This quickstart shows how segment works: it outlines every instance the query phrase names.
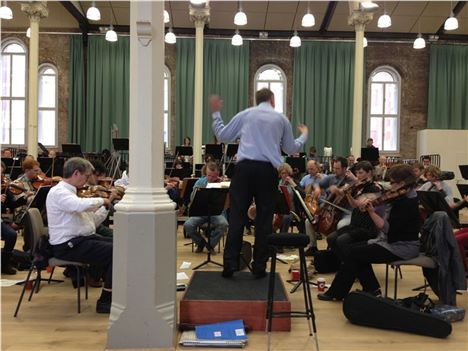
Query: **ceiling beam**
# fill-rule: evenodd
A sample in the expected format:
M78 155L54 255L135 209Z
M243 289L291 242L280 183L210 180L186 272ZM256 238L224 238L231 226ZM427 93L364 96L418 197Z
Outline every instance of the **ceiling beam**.
M110 27L110 24L89 24L89 26L88 27L90 32L100 32L101 28L106 28ZM117 25L113 24L113 27L116 32L126 33L130 33L130 26L128 25ZM232 32L231 35L232 37Z
M78 23L80 28L84 31L88 31L89 29L90 24L88 20L76 7L71 1L60 1L61 5L76 19Z
M298 31L298 35L303 39L355 39L355 32L351 31L326 31L322 32L318 31ZM384 32L366 32L366 39L387 40L414 40L416 37L416 33ZM205 28L204 35L211 36L216 36L229 38L232 37L232 29L217 29ZM443 34L435 38L435 40L439 40L468 41L468 35L447 34ZM268 39L287 39L291 37L291 31L276 31L268 30ZM173 28L173 32L177 35L195 36L195 28ZM259 38L259 33L266 31L254 30L239 30L241 35L246 38ZM421 33L427 39L435 35L432 33Z
M326 12L320 27L319 32L323 33L327 31L333 17L336 8L339 2L335 1L329 1Z
M455 17L462 11L466 3L466 1L459 1L455 6L453 9L453 13ZM445 20L444 21L436 33L436 35L442 36L445 32L444 28Z

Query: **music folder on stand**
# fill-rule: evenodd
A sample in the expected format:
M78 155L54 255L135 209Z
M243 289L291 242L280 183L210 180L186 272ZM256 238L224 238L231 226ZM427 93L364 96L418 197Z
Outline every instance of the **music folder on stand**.
M211 252L212 248L210 243L211 233L211 217L214 216L221 215L224 209L227 195L229 190L228 188L198 188L189 208L189 216L206 217L208 218L207 223L206 238L207 236L206 247L208 251L207 258L203 263L193 268L193 271L209 263L212 263L222 267L223 265L215 261L211 260Z

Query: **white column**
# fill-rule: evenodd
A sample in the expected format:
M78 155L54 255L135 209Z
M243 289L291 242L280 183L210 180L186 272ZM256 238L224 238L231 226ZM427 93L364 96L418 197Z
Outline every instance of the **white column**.
M131 1L130 6L130 128L129 132L130 142L129 174L130 184L122 201L117 205L114 220L113 285L113 297L107 344L108 349L174 349L176 318L176 224L175 205L169 198L163 186L163 95L164 35L163 12L164 2L143 2Z
M359 2L350 2L350 15L348 19L348 24L353 25L355 29L355 54L354 77L353 115L352 126L352 140L350 153L352 153L356 158L361 156L360 155L362 144L362 134L364 126L363 121L363 92L364 58L363 40L364 36L365 25L373 19L373 13L360 11L360 6Z
M190 6L190 15L191 19L194 23L196 32L195 43L195 72L194 95L194 123L193 146L193 163L202 163L202 157L201 153L202 139L203 113L203 61L204 29L205 22L209 22L209 8L207 4L205 7L196 7Z
M41 19L48 16L48 12L45 1L41 2L37 1L21 5L21 10L30 18L30 23L31 35L29 41L29 61L28 84L28 99L27 150L28 154L32 155L37 159L38 135L38 72L39 50L39 23Z

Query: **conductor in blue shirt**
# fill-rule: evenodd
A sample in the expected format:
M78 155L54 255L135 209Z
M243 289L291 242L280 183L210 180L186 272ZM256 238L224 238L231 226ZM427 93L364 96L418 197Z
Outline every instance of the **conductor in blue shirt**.
M235 115L228 124L224 125L220 112L223 102L219 96L214 95L209 98L213 119L213 131L220 142L230 142L240 138L236 164L230 187L230 216L228 236L224 253L224 269L222 275L226 278L232 277L233 273L239 269L239 263L244 225L247 221L247 211L254 198L257 212L255 222L255 238L252 269L254 277L259 278L266 276L266 264L268 259L267 236L272 233L272 222L275 206L278 176L277 168L282 163L281 154L281 149L288 154L297 153L302 149L307 138L308 128L300 123L297 128L301 135L295 140L290 122L284 115L274 110L275 104L274 93L270 90L265 88L256 92L255 97L257 106L249 108Z

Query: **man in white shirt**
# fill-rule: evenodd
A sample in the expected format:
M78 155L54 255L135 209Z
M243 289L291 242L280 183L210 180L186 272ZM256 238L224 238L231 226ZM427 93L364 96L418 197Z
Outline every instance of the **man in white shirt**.
M51 189L47 197L46 203L49 233L49 241L53 249L54 256L60 259L81 262L103 267L105 274L105 282L101 296L97 302L96 309L97 313L109 313L112 299L112 259L113 243L96 234L96 228L107 216L112 199L94 198L81 198L77 196L77 190L85 185L94 168L90 162L82 158L76 157L68 160L65 164L63 170L63 181Z

